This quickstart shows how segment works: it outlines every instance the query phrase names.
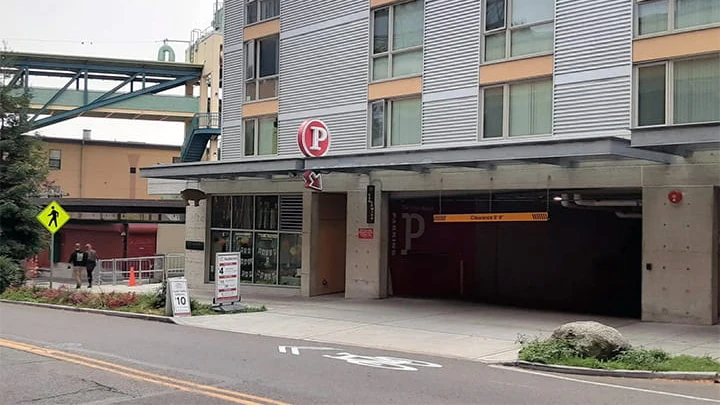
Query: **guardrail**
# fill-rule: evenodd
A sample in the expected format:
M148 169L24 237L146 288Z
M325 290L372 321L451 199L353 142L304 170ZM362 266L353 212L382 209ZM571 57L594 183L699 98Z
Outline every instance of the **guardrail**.
M178 277L184 275L184 254L169 254L162 255L132 258L127 258L105 259L99 260L95 272L94 282L98 284L109 283L113 285L120 283L125 283L129 280L131 269L135 271L135 278L138 283L158 283L169 277Z

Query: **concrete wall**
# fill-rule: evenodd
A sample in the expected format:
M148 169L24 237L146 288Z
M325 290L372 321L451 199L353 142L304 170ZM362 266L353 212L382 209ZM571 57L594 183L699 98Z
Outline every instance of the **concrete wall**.
M165 254L182 253L185 249L185 224L158 224L157 233L157 237L156 254L161 255Z
M172 158L180 155L180 147L167 146L163 147L156 147L128 146L124 143L115 144L87 142L83 145L77 140L69 141L58 141L46 140L43 147L47 150L56 149L61 150L61 170L51 170L48 176L48 181L55 181L54 186L60 186L63 192L68 194L67 198L108 198L131 199L156 199L160 197L148 194L148 179L140 177L140 168L160 163L167 164L172 163ZM130 167L136 167L136 173L130 173Z
M712 324L718 322L718 206L718 187L706 186L689 187L685 186L644 187L643 194L644 217L643 222L643 259L642 320L699 324ZM675 204L668 201L668 193L678 189L683 195L682 202Z

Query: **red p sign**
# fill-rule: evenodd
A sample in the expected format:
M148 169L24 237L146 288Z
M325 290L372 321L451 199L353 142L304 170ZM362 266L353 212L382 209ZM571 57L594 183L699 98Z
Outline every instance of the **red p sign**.
M330 145L330 135L327 127L322 121L313 119L307 119L300 127L298 131L298 145L301 152L308 157L319 157L323 156L328 152Z

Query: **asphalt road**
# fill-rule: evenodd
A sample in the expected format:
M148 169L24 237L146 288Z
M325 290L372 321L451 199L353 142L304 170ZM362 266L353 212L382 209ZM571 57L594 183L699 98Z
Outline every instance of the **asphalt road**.
M0 402L4 404L220 404L239 403L247 405L322 404L600 404L720 404L720 384L690 382L580 377L530 372L466 361L352 347L336 346L202 329L155 322L6 304L0 304ZM414 360L405 362L387 357Z

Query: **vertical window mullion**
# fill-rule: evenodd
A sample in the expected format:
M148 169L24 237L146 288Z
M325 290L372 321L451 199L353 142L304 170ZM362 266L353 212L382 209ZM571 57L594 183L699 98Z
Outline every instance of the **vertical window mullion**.
M512 17L512 0L506 0L505 5L505 11L504 9L505 15L505 52L504 59L510 58L511 54L511 33L512 21L510 20Z
M394 35L394 6L389 6L388 9L388 65L387 70L388 78L392 78L393 52L394 43L393 39Z
M510 95L509 84L504 84L503 87L503 137L509 137L510 123L510 101L509 99Z
M671 60L665 63L666 85L666 98L665 102L666 110L666 120L665 125L673 125L674 123L674 66Z
M260 64L261 60L260 56L261 52L260 47L260 43L258 40L254 40L254 47L255 56L254 54L255 62L255 100L259 100L260 74Z
M255 148L255 152L254 156L259 156L260 130L259 126L260 124L260 119L254 119L255 124L254 125L255 134L254 135L255 142L254 143Z
M386 135L385 144L386 147L392 145L392 138L391 140L392 135L391 131L392 113L392 102L389 100L385 100L385 123L384 123Z
M675 4L676 0L668 0L668 19L667 24L668 22L667 32L671 32L674 31L675 27Z

